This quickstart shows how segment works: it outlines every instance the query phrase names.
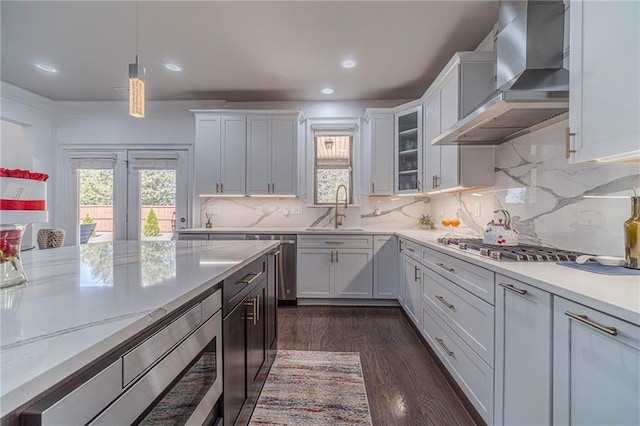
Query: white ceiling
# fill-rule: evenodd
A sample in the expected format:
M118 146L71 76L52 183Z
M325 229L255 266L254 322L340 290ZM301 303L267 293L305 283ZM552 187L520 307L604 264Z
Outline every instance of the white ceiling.
M422 2L310 1L285 2L141 1L140 6L140 61L147 69L147 94L153 100L225 99L229 101L259 100L406 99L419 97L455 51L474 49L491 28L497 17L497 3L493 1L426 1ZM1 80L55 100L113 100L123 98L111 88L128 86L127 65L135 60L135 1L6 1L1 1ZM56 74L43 73L32 66L35 62L48 63L60 71ZM340 60L348 57L357 59L359 66L352 70L341 69ZM184 72L176 74L164 69L163 63L173 61L183 66ZM334 87L337 93L327 96L319 93L324 86Z

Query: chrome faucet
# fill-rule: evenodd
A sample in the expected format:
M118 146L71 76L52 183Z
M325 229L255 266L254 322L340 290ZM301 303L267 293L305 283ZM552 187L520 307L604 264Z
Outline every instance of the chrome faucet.
M345 211L348 207L348 191L345 185L342 184L337 187L336 192L335 208L334 227L336 230L340 226L342 226L342 218L346 218L346 214L338 214L339 195L340 189L344 188L345 197L344 200L344 205Z

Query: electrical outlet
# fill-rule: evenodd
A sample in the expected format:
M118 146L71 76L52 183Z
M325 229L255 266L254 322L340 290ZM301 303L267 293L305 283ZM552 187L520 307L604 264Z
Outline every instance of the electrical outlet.
M290 215L290 210L288 206L281 206L280 209L281 212L285 217Z
M302 215L303 213L303 207L300 205L292 205L290 208L290 210L291 214L296 215Z
M262 216L263 214L263 210L261 206L257 206L255 210L257 216Z
M474 205L474 216L476 217L480 217L481 215L481 204L478 202L477 201Z

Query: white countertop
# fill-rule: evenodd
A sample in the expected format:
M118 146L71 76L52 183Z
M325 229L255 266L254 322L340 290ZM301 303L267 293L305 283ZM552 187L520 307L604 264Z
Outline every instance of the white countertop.
M347 227L335 229L333 228L323 228L319 227L315 228L305 227L262 227L258 228L246 227L217 227L213 228L193 228L177 231L177 233L194 234L222 234L231 233L254 234L271 234L275 235L294 234L298 235L307 234L313 235L318 234L359 234L382 235L393 235L397 233L397 230L373 228L351 228Z
M27 285L0 290L0 400L0 418L106 353L182 305L275 247L278 243L269 241L185 241L153 242L123 241L112 243L102 243L23 253L23 264L28 277Z
M318 228L318 231L310 231L306 228L260 228L238 227L236 228L198 228L181 231L187 233L234 233L257 234L346 234L397 235L487 269L524 282L554 294L588 306L635 324L640 325L640 275L617 276L597 274L578 270L555 264L554 262L518 262L506 260L494 260L478 254L471 250L462 250L458 248L437 243L436 239L444 234L442 230L425 231L417 230L364 229L360 231L326 228Z

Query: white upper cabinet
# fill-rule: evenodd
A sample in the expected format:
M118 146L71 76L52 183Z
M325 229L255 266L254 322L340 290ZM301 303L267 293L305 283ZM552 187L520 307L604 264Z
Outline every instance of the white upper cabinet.
M570 106L569 111L570 125L567 137L567 156L571 158L571 162L582 162L600 159L610 160L640 157L640 1L577 1L570 2ZM570 149L575 151L571 156Z
M463 146L454 145L432 146L431 141L474 110L494 89L494 74L495 58L493 53L485 52L458 52L451 60L429 89L423 104L425 111L424 123L425 147L424 151L425 185L425 192L443 191L480 186L491 186L494 182L494 148L490 146Z
M196 195L214 195L220 193L221 171L220 155L221 151L221 116L207 116L205 117L196 117L195 170L195 191Z
M405 194L418 193L422 192L422 148L422 106L420 105L403 110L395 114L395 188L397 193Z
M368 122L368 127L370 142L371 157L370 168L370 186L369 191L370 195L392 195L394 192L394 131L394 114L390 112L388 113L374 113L370 114Z
M245 195L246 140L246 116L222 116L222 127L221 146L222 152L220 157L221 167L221 193L227 195Z
M297 186L297 116L256 116L248 115L247 120L247 193L251 195L265 195L269 194L290 195L295 195Z

